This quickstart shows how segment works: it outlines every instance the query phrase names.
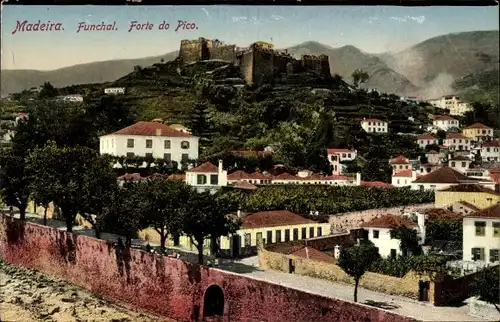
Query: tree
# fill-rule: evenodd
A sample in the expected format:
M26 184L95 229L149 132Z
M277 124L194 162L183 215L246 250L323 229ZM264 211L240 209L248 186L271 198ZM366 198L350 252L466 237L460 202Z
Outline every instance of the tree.
M31 182L30 187L35 200L45 200L49 199L59 206L66 221L67 232L72 232L73 223L79 211L86 206L85 199L86 194L85 191L100 191L102 187L99 186L101 178L93 178L88 172L95 164L99 162L99 155L93 150L89 148L79 146L71 147L58 147L54 142L50 142L45 147L35 149L29 156L27 162L27 171ZM102 198L98 194L96 198Z
M187 123L187 127L191 130L192 135L200 137L200 145L204 148L211 143L210 139L212 131L212 123L210 119L209 114L208 102L204 101L199 101L194 104L189 121Z
M480 298L482 300L494 305L496 309L500 312L500 266L495 266L497 267L487 268L478 273L476 278L475 285L476 283L477 294Z
M240 225L240 221L230 217L231 206L216 195L206 191L201 193L193 192L187 201L185 209L182 228L183 232L187 235L198 250L198 263L203 266L204 258L204 241L208 239L212 240L212 242L221 236L226 236L237 231Z
M26 161L23 155L17 155L13 149L0 150L0 195L5 203L9 206L18 207L20 214L20 219L25 221L25 215L30 195L30 182L26 172Z
M168 180L164 178L155 178L146 181L137 183L138 185L142 185L144 193L143 197L146 201L147 205L147 210L145 213L145 220L147 224L155 229L160 236L160 248L164 252L166 240L169 235L174 236L178 236L182 230L182 217L185 205L185 200L189 200L190 195L195 192L181 180Z
M354 296L354 301L357 302L358 285L361 278L364 274L380 257L378 250L371 241L363 240L360 244L352 247L342 249L340 253L339 259L337 264L349 275L354 278L355 283Z
M358 88L359 84L366 82L369 78L369 74L364 71L360 69L356 69L351 75L351 76L353 79L353 83L356 88L357 86Z
M42 87L38 95L40 99L48 98L52 98L57 96L58 94L58 90L52 86L50 82L45 82Z
M415 229L404 226L399 226L397 227L393 227L390 232L392 238L400 240L400 249L404 257L412 255L415 256L421 254L421 249L417 233Z

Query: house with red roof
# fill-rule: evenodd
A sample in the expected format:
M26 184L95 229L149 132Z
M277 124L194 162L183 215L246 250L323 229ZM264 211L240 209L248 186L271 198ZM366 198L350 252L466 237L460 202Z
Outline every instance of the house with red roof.
M403 155L399 155L396 157L391 159L389 162L393 170L393 174L405 170L412 169L412 167L408 158L407 158Z
M475 123L462 129L462 134L472 140L476 141L491 138L493 137L493 128L487 126L481 123Z
M434 126L442 130L447 131L452 128L459 128L460 125L458 120L455 118L449 115L439 115L434 118L433 122L433 126Z
M471 149L471 140L462 134L460 133L447 133L446 137L443 142L446 147L451 151L470 151Z
M400 247L401 241L393 236L392 237L391 230L401 227L417 230L419 234L421 232L417 223L412 221L404 216L389 214L387 214L371 220L360 225L368 234L368 238L378 249L380 256L385 258L390 257L401 256L402 254Z
M471 261L478 262L482 264L500 264L500 203L499 203L465 216L463 220L463 261Z
M210 162L206 162L198 166L192 168L186 171L186 183L196 188L199 192L208 191L214 192L222 187L227 186L227 171L223 169L223 165L222 160L220 160L218 166L216 166Z
M500 162L500 140L496 139L498 140L492 140L481 145L481 156L483 161L487 161Z
M434 135L430 133L426 133L419 135L416 137L417 143L417 145L423 149L427 146L430 145L438 145L438 138Z
M405 170L401 170L394 173L393 172L392 179L392 186L397 187L403 187L410 186L411 182L413 182L417 177L417 172L411 169L407 169Z
M199 151L199 138L191 135L171 128L167 125L159 122L139 122L110 134L105 135L100 137L100 153L116 156L131 157L150 157L156 159L162 159L168 162L176 161L180 169L182 163L190 160L197 159Z
M448 162L448 166L464 174L467 174L467 170L469 169L472 162L472 160L465 156L459 155L449 158Z
M368 133L372 133L379 134L388 133L388 122L379 119L373 118L367 118L369 119L364 118L360 123L364 131Z
M357 152L355 149L341 148L328 148L327 151L327 156L329 161L333 168L332 173L334 175L341 175L345 167L342 162L346 161L350 161L354 160L357 156Z

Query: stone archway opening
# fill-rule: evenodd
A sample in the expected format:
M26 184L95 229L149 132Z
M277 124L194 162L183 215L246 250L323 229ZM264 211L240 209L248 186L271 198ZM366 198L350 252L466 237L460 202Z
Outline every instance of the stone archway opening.
M215 321L222 317L224 313L224 294L222 288L219 286L214 284L206 289L204 297L203 316L205 320L211 320L215 319Z

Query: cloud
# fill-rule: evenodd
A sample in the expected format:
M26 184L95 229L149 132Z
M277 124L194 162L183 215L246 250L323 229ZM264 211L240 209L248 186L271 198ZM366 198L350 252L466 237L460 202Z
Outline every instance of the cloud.
M373 24L375 22L381 20L377 17L373 16L374 17L370 17L365 20L365 22L369 24Z
M408 16L396 17L392 16L394 17L390 17L390 19L400 22L406 22L411 21L415 22L419 24L423 24L424 23L426 19L425 16Z

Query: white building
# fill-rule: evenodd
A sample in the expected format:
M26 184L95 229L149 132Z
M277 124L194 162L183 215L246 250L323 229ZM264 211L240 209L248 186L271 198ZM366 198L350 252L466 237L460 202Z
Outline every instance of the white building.
M481 145L481 156L483 161L492 161L499 162L500 160L500 140L492 140L490 141L485 143Z
M449 110L451 115L455 115L460 116L464 115L467 112L472 111L472 107L468 103L461 101L459 97L455 96L443 96L443 97L429 101L430 104L441 109L445 109Z
M84 101L83 95L77 94L67 94L69 95L58 96L56 99L56 100L66 102L78 103Z
M405 170L412 169L409 159L402 155L400 155L390 160L389 162L393 170L392 174Z
M429 133L425 133L418 136L417 137L417 144L420 148L424 149L426 146L431 145L438 145L438 138L433 135Z
M479 182L478 181L467 177L467 176L449 167L442 167L426 175L420 177L415 180L411 183L411 190L442 190L456 185L468 183L474 184Z
M398 227L403 227L415 229L420 234L419 225L402 216L390 215L385 215L362 224L361 227L368 232L368 238L378 249L380 256L384 258L390 257L394 257L403 255L400 248L401 244L400 240L391 236L391 230L392 230Z
M443 144L451 151L470 151L471 147L471 140L460 133L447 133L446 137L444 140Z
M467 171L470 167L471 162L472 162L468 157L462 156L455 156L457 157L453 157L449 158L448 165L451 168L464 174L467 174Z
M388 133L388 122L377 119L371 118L367 119L363 119L361 122L361 126L365 132L370 133Z
M463 222L463 261L482 261L492 263L499 263L500 249L500 203L493 206L473 213L464 217Z
M110 95L114 95L125 94L125 87L114 87L110 88L106 88L104 89L104 93Z
M168 162L175 161L180 168L182 162L186 162L198 158L199 138L173 129L162 123L150 122L139 122L135 124L120 130L114 133L108 134L100 137L100 153L116 156L131 157L137 156L142 157L151 157L155 159L163 159Z
M341 162L346 161L350 161L354 160L357 156L357 151L352 149L332 148L327 150L327 156L329 161L333 168L332 175L342 175L344 166Z
M451 128L459 128L459 121L456 119L448 115L438 115L433 121L433 126L434 126L442 130L447 131Z
M493 128L487 126L481 123L475 123L471 125L467 127L466 127L462 130L462 134L472 140L477 141L491 138L494 136L494 132Z
M220 188L227 186L228 182L227 177L227 171L223 169L222 160L220 160L218 167L209 162L205 162L197 167L190 169L186 172L186 183L196 188L200 192L208 190L214 192Z
M393 174L392 177L392 182L391 182L394 187L403 187L410 186L413 181L416 180L417 176L417 172L412 170L413 169L408 169L406 170L402 170Z

